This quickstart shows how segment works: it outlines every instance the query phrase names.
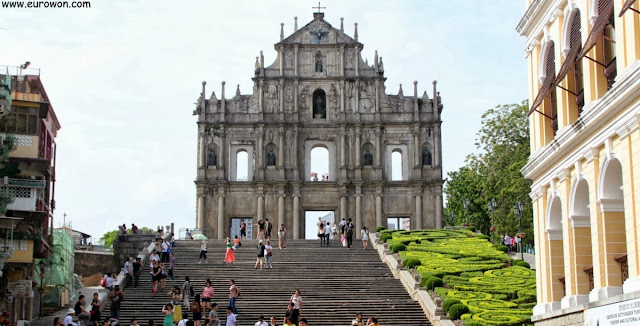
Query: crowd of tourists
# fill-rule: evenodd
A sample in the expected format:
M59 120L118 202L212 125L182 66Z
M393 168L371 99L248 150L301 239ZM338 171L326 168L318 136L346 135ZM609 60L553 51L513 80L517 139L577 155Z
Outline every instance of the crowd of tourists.
M507 234L503 235L505 236L501 236L500 243L500 244L505 245L508 249L509 252L517 252L521 242L521 238L516 236L510 236Z
M317 235L320 241L320 246L330 246L330 239L332 238L337 240L340 235L340 242L342 246L351 249L353 243L354 233L356 228L351 218L347 219L343 218L337 226L334 222L332 226L329 221L323 221L322 217L318 217L318 222L316 223L317 229ZM368 248L369 234L369 230L364 226L360 231L361 238L363 242L363 249Z

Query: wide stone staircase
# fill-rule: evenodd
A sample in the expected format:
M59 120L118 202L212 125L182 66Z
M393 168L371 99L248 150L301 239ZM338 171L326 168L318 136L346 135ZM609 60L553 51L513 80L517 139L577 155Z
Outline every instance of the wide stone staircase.
M199 241L177 241L174 251L177 261L174 281L167 279L164 292L152 293L148 265L143 268L139 286L125 288L121 311L121 325L129 325L134 317L144 326L150 318L161 325L163 319L162 306L169 302L168 291L173 286L182 286L185 276L190 276L195 292L201 294L205 278L211 278L215 292L212 302L219 304L219 314L224 322L229 292L229 280L234 279L241 292L236 304L239 313L237 325L254 325L259 315L264 315L268 319L273 316L281 326L290 296L299 288L303 301L302 318L307 318L310 325L350 325L357 312L361 312L365 321L371 316L375 316L381 325L431 325L418 303L411 299L399 280L395 279L386 265L380 261L378 254L371 246L364 251L361 241L355 241L352 249L343 248L338 240L332 240L331 247L320 247L319 241L303 240L287 240L287 249L277 249L277 240L272 242L274 246L273 269L255 270L257 240L243 240L241 248L235 250L236 263L222 263L226 249L221 240L207 240L209 263L198 264ZM108 316L109 306L108 302L102 314Z

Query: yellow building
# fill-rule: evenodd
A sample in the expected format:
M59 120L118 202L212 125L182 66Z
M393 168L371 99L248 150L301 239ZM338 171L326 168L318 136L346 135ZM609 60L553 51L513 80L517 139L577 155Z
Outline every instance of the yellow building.
M527 38L525 54L528 65L530 112L531 157L522 171L525 177L533 180L531 196L533 202L537 269L537 302L532 320L538 325L614 324L630 317L640 306L640 188L640 169L636 170L640 159L640 0L526 0L528 8L516 29Z

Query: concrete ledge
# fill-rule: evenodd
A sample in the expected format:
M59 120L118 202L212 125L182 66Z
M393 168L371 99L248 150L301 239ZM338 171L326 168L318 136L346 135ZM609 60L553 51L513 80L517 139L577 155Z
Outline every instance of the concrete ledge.
M399 279L412 299L420 304L425 314L434 326L456 326L448 317L444 315L444 311L435 303L428 292L423 288L421 288L419 283L408 270L404 269L398 262L396 258L386 250L384 243L380 242L377 233L370 233L370 241L374 249L376 249L382 261L387 264L396 279Z

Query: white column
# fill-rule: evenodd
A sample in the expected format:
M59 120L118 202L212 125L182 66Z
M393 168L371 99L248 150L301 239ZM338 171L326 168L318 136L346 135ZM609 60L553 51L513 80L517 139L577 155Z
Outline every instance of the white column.
M421 158L421 151L419 141L419 133L414 133L414 166L420 166L422 165Z
M355 163L356 167L360 167L361 165L361 136L360 132L359 127L356 128L355 137L355 147L353 151L352 149L352 152L355 157Z
M297 193L293 198L293 239L299 239L300 220L300 216L299 212L300 208L300 197Z
M284 47L281 46L279 50L279 64L280 76L283 76L284 74Z
M341 128L340 135L340 167L345 167L346 157L346 140L344 128Z
M295 46L294 49L294 75L297 76L298 76L298 46ZM296 89L295 93L297 94L297 86Z
M360 52L360 48L358 47L356 47L356 55L354 56L354 60L355 72L356 76L359 76L359 66ZM359 90L358 91L359 93Z
M347 219L347 203L346 196L344 195L340 197L340 219L344 218Z
M379 226L384 225L382 219L382 196L383 195L379 194L375 196L377 197L376 198L375 202L376 206L376 224L374 228L373 229L377 228Z
M280 225L284 224L284 196L285 195L281 194L278 199L278 229Z
M440 155L441 151L440 146L441 146L440 139L440 130L439 126L434 126L433 130L434 134L434 149L433 162L433 166L440 166L440 161L441 157Z
M224 210L225 212L224 205L224 195L219 195L218 200L218 217L217 215L218 222L217 220L218 228L217 232L218 236L218 239L224 239L224 219L225 221L224 214Z
M264 220L264 199L263 195L259 195L258 197L257 204L258 202L257 213L257 219L260 220Z
M284 165L284 138L284 130L282 127L279 132L279 140L278 151L277 162L278 168L282 168Z
M422 196L420 195L416 195L415 198L415 207L416 211L415 216L415 228L417 229L421 229L423 228L422 215Z
M206 142L205 133L201 131L200 136L199 157L199 168L205 168L207 165L206 158L207 160L206 146ZM220 153L215 153L218 154Z
M379 131L375 131L375 140L376 146L374 158L374 163L377 168L381 165L381 161L380 158L381 156L384 152L382 148L381 147L381 132Z

